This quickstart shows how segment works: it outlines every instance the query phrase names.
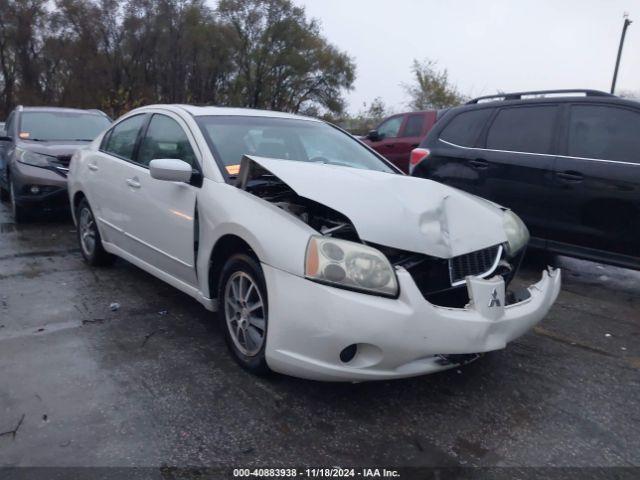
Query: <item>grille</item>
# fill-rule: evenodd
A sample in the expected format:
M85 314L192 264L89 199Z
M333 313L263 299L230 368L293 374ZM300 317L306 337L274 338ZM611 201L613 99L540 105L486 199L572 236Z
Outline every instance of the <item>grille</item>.
M489 274L494 268L502 253L502 246L499 245L480 250L456 257L450 259L449 264L449 272L452 285L464 283L466 276L483 276Z

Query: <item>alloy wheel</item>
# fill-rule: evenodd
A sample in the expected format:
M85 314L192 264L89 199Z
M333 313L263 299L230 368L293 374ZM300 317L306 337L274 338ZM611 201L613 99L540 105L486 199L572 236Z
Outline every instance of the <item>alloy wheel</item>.
M96 242L96 227L94 218L91 211L87 208L82 208L79 220L79 228L81 244L83 250L86 255L90 257L92 256L95 250Z
M242 271L236 271L229 278L225 287L224 297L225 305L225 316L228 329L234 344L242 354L251 357L259 353L265 341L266 325L265 312L263 298L255 281L250 275Z

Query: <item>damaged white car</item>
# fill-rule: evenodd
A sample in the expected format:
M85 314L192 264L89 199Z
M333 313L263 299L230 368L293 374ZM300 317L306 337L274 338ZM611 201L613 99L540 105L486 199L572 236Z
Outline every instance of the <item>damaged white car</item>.
M478 354L502 348L545 317L560 290L560 271L547 269L538 283L518 292L506 292L528 242L528 230L515 214L492 203L431 181L405 176L376 153L340 129L318 120L274 112L174 105L144 107L126 114L87 148L75 153L69 172L69 190L82 254L91 265L110 263L116 254L199 300L208 310L217 311L231 352L242 366L256 373L274 371L317 380L360 381L408 377L447 369L477 358Z

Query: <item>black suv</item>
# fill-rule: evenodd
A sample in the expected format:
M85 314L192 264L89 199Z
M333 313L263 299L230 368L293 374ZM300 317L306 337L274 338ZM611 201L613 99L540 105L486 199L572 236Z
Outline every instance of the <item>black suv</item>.
M412 154L412 175L441 182L480 196L512 209L525 221L532 235L531 246L547 249L557 253L640 269L640 103L595 90L557 90L506 94L479 98L447 112Z
M97 110L84 110L48 107L25 107L19 106L9 115L4 130L0 131L0 197L10 200L15 221L19 223L27 217L35 207L46 210L50 210L68 207L66 178L71 156L77 149L86 145L110 125L111 121L107 115Z

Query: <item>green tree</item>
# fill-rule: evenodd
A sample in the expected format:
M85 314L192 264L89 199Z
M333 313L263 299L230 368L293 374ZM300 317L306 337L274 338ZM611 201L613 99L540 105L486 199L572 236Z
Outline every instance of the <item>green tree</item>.
M355 66L348 56L331 45L322 37L317 21L307 19L304 8L294 6L289 0L220 0L217 12L223 25L228 27L233 34L230 38L234 54L233 58L234 72L229 101L233 104L254 108L265 108L295 112L319 112L322 108L335 113L343 111L344 105L341 91L351 89L355 76Z
M412 67L412 71L414 78L412 83L407 85L403 85L405 90L409 97L408 107L414 110L440 109L462 104L467 98L458 91L457 87L450 82L446 68L442 70L437 69L437 63L427 59L422 61L414 60Z
M355 76L355 67L351 59L324 39L316 21L308 19L303 8L294 6L290 0L221 0L217 8L212 8L203 0L0 0L0 118L4 118L16 103L57 105L86 108L101 108L115 117L139 105L154 103L187 103L241 106L317 114L342 112L344 105L343 93L352 87Z

